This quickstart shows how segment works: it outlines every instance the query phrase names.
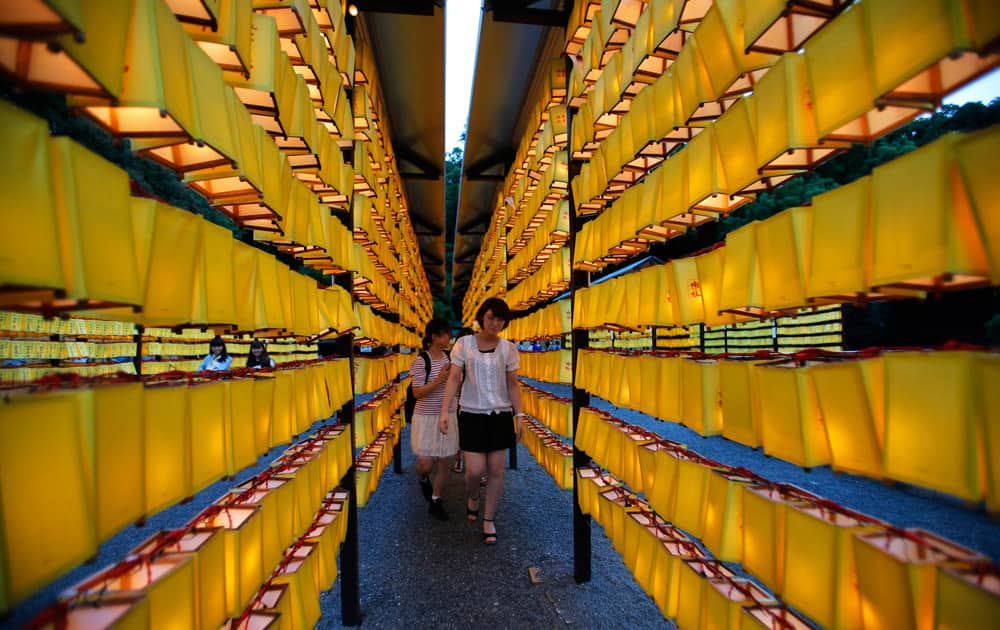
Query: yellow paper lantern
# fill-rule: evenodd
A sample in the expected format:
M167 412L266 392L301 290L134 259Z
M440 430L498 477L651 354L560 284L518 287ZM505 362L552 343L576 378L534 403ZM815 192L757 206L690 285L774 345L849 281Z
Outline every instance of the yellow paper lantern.
M83 412L77 392L19 396L0 406L0 511L2 538L0 554L4 561L0 579L0 608L7 610L59 575L96 554L98 545L92 501L90 458L84 451L85 438L93 429Z
M145 467L145 515L152 515L191 495L190 438L189 406L188 399L190 388L183 386L158 386L147 388L143 396L145 425L144 437Z

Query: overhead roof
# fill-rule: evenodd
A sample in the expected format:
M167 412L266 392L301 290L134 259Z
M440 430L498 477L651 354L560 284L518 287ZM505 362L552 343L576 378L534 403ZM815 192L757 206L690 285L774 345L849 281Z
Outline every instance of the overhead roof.
M568 11L558 9L559 1L529 2L514 0L485 0L481 19L479 44L474 79L457 216L453 269L452 303L457 313L471 279L474 264L492 213L497 203L498 190L513 160L520 134L520 117L538 68L545 67L543 56L554 24L565 25Z
M393 148L404 184L411 217L431 290L435 296L444 298L444 135L444 0L354 0L371 45L379 75L379 84L387 107Z

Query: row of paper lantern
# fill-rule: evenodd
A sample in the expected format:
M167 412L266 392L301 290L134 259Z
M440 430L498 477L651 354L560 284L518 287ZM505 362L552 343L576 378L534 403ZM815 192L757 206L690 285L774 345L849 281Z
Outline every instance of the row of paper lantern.
M384 357L370 358L356 357L354 361L355 371L354 380L356 393L376 392L394 381L408 367L410 356L396 353Z
M537 271L554 253L566 248L562 245L568 240L570 234L569 217L569 203L561 200L547 213L525 245L513 254L508 263L508 280L511 284L520 282ZM513 252L513 247L508 239L509 246L508 250Z
M511 247L520 240L531 240L539 214L552 211L567 194L569 186L568 154L565 150L553 153L542 171L538 173L532 172L523 178L523 191L519 188L518 193L524 194L524 200L519 204L515 198L515 206L506 222L509 230L507 238Z
M543 352L520 352L520 366L518 371L519 375L536 380L551 383L561 383L568 384L572 382L572 350L555 350Z
M979 615L1000 607L1000 592L991 582L979 583L976 572L996 573L982 555L920 530L898 530L865 515L850 511L794 487L771 485L768 481L705 459L675 443L658 439L636 440L628 436L644 431L604 415L584 410L576 445L589 444L603 461L634 478L658 516L701 541L720 560L739 563L786 602L803 611L825 627L921 627L936 615L947 618L968 615L967 604ZM581 496L588 495L591 510L598 495L625 509L636 497L615 484L596 483L593 474ZM602 438L619 432L627 437L617 442L631 451L638 468L629 469L608 450L601 451ZM933 583L948 568L953 570L951 592L935 601ZM607 523L608 502L600 502L600 521ZM621 527L612 530L615 537L625 533Z
M508 215L508 207L503 198L498 195L490 222L483 237L472 271L471 281L462 301L463 324L470 326L478 307L488 297L495 294L503 295L507 287L506 276L507 241L505 227Z
M542 338L559 336L571 330L571 301L565 299L550 304L539 310L534 312L527 316L516 319L510 322L506 334L509 339L521 341Z
M557 57L546 61L546 73L533 102L524 118L526 122L525 132L517 146L511 168L502 185L502 196L511 196L517 205L528 200L525 196L525 177L529 171L541 172L549 163L540 161L550 159L553 151L565 146L567 125L565 108L559 111L559 105L565 102L567 81L565 58Z
M184 174L195 189L238 219L248 210L265 215L246 224L271 230L295 231L283 221L289 196L296 188L309 189L295 180L272 138L254 130L252 120L255 98L261 99L256 122L268 127L267 114L273 115L278 131L297 136L300 144L312 139L311 150L324 159L323 168L314 169L326 177L325 186L348 198L353 187L353 172L344 165L338 146L316 122L306 82L295 73L280 48L276 18L286 24L295 15L244 16L242 27L255 27L252 39L256 48L252 75L241 69L228 73L244 90L235 92L225 82L222 70L188 36L162 0L137 0L128 3L100 2L87 7L87 30L99 37L66 49L89 72L101 71L111 76L101 84L118 83L99 96L85 89L70 98L70 106L80 108L116 136L139 137L134 147ZM343 99L335 93L326 99L331 108ZM221 163L236 163L236 168L215 169ZM74 85L56 86L74 95ZM236 177L243 179L236 191L232 190ZM302 21L313 17L307 6ZM239 94L248 100L249 108L240 102ZM319 145L320 137L328 141L322 150ZM340 88L339 75L332 85ZM39 67L49 60L39 59ZM275 105L282 104L280 115Z
M521 382L521 395L524 406L524 411L539 421L550 430L560 436L571 439L573 434L572 415L572 402Z
M691 188L686 209L703 202L703 187L711 193L738 194L760 178L760 168L802 168L801 155L782 155L793 149L820 149L819 140L826 141L819 158L829 154L834 140L869 140L917 116L921 110L894 97L893 91L902 86L932 103L996 65L1000 56L969 52L956 61L952 58L956 51L983 51L1000 29L1000 17L987 9L939 0L924 0L915 7L897 0L866 0L850 7L817 32L805 46L805 53L785 53L786 68L770 70L754 84L744 80L743 93L753 89L752 105L736 116L749 119L745 122L726 122L734 133L732 147L747 142L757 149L754 158L723 166L724 173L707 161L704 178ZM574 184L574 193L581 203L596 199L639 150L686 124L703 125L697 118L712 103L726 95L737 78L747 72L768 66L774 56L752 53L742 59L732 53L744 46L714 45L742 32L726 26L723 5L715 5L685 43L674 65L652 87L648 96L637 95L623 121L633 121L612 133ZM876 101L882 97L893 105L872 115ZM969 10L982 21L973 28L964 18ZM718 116L732 101L714 106L708 117ZM856 120L861 117L868 133L861 138ZM926 45L914 46L915 33L926 39ZM711 30L710 37L698 36L703 29ZM756 110L756 126L748 123ZM746 5L746 14L753 14L753 5ZM858 89L843 90L848 83ZM718 11L718 19L706 19ZM728 151L719 151L724 160Z
M553 478L559 487L564 490L573 489L573 449L536 420L529 419L524 423L522 438L523 443L529 452L549 475Z
M57 83L55 88L84 95L71 98L71 106L81 108L116 135L137 135L132 148L183 173L188 184L240 224L258 229L257 238L308 247L307 265L323 267L332 256L322 254L324 235L312 225L330 219L319 203L333 203L348 208L355 178L353 170L343 162L340 149L312 110L314 97L323 122L341 135L341 142L351 143L353 122L334 56L347 57L351 68L345 75L353 79L353 45L347 35L339 5L320 8L314 14L307 4L260 9L268 14L252 13L249 0L227 2L223 29L216 32L194 26L190 31L227 72L221 72L182 30L161 0L139 0L131 3L97 3L85 9L87 26L102 42L121 42L119 46L95 48L59 37L60 55L46 55L44 44L31 48L36 69L73 58L92 74L108 73L117 87L108 91L116 105L93 95L103 90ZM307 75L322 83L312 97L305 81L292 67L298 62ZM328 31L338 20L342 28L325 36L313 16L327 15ZM283 136L279 146L263 131ZM157 104L164 117L154 116L149 104ZM31 70L19 80L32 83ZM235 55L235 65L220 58ZM278 148L288 152L287 161ZM224 124L208 123L221 118ZM23 33L29 39L38 34Z
M354 417L355 443L357 447L362 448L366 447L376 440L383 431L391 426L393 421L405 398L406 383L398 383L390 386L378 393L375 397L356 408Z
M922 290L959 288L1000 282L1000 268L995 261L1000 242L993 218L998 214L990 195L989 157L1000 147L1000 127L971 134L951 134L875 169L873 174L815 197L811 206L792 208L763 221L755 221L728 234L725 247L697 256L670 261L582 290L576 327L593 327L611 323L629 326L705 323L709 325L732 324L736 315L760 316L817 303L849 301L860 294L875 298L917 294ZM608 313L607 304L621 305L616 313Z
M536 272L521 281L507 292L506 298L512 309L519 310L525 310L538 303L546 301L568 289L570 281L570 251L568 247L562 246L543 263Z
M60 573L94 555L99 544L126 526L189 497L215 481L245 468L275 445L283 444L351 399L347 361L335 360L293 370L278 370L265 377L218 381L192 386L146 386L136 383L10 397L0 409L3 456L0 471L2 489L3 555L7 560L0 602L7 609ZM36 551L42 548L50 549L40 563ZM38 470L47 471L43 479L36 476Z
M355 312L358 318L359 328L355 333L355 339L373 345L393 346L398 345L413 348L421 346L421 336L380 316L367 305L355 304Z
M10 229L2 243L10 255L0 274L9 284L52 290L71 299L131 306L93 313L117 319L151 324L212 323L235 324L245 330L287 328L307 336L328 328L347 329L355 326L348 293L337 290L318 291L313 280L292 272L264 252L234 240L230 232L195 215L153 200L129 197L128 177L124 172L66 138L49 138L47 123L1 102L0 110L7 121L16 121L17 134L7 134L9 159L19 161L17 169L7 169L5 215ZM352 253L355 246L349 233L342 227L338 240ZM25 155L36 157L25 170ZM318 306L336 305L334 313ZM122 265L122 261L134 261L135 265ZM236 291L246 299L236 300ZM140 314L130 307L142 307Z
M390 419L388 426L381 430L356 458L356 487L358 507L364 507L373 493L377 490L378 483L385 469L392 460L394 448L399 442L402 428L402 421L398 413Z
M242 627L241 621L265 628L280 618L280 627L311 627L319 617L318 593L331 587L337 575L336 554L346 534L346 518L342 514L349 494L343 489L326 490L325 483L335 484L350 462L349 434L341 427L328 427L285 452L270 469L229 492L198 515L186 528L155 534L121 562L94 575L69 590L62 600L39 618L55 624L151 627L188 627L195 628Z
M831 464L834 469L875 478L893 479L949 493L973 501L985 500L992 510L1000 505L1000 431L992 426L1000 415L989 389L1000 368L1000 359L992 354L962 351L892 352L869 358L828 362L808 361L800 368L793 361L731 360L695 360L678 357L628 356L580 351L577 385L617 405L639 410L662 419L680 422L702 435L720 435L752 447L763 446L765 453L804 467Z
M615 478L594 468L579 468L578 472L581 510L596 519L645 593L654 600L664 617L674 619L679 628L732 627L809 628L809 623L750 580L738 577L725 565L707 555L689 535L665 521L652 511L647 503L623 489Z

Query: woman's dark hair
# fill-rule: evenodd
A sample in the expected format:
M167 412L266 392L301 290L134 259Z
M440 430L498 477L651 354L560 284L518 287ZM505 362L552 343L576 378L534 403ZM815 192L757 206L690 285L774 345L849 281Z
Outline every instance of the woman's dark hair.
M426 350L430 347L432 336L436 334L451 334L451 327L445 320L438 318L433 318L426 324L424 336L422 342L423 349Z
M481 329L484 325L484 318L487 311L492 311L494 316L504 320L504 324L503 329L506 329L510 321L511 311L509 307L505 301L498 297L491 297L484 301L477 311L475 318Z
M263 342L255 339L250 343L250 349L245 367L251 368L256 367L270 368L271 359ZM256 348L261 348L263 351L259 358L255 356L252 351Z
M222 348L222 352L221 356L223 359L228 358L228 354L224 340L220 336L216 335L210 342L210 355L211 353L211 348L221 346Z

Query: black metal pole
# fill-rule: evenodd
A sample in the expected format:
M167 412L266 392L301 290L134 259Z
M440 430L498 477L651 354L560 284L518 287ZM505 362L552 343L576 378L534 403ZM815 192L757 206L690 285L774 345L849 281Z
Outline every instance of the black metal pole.
M336 343L338 356L347 356L350 363L352 397L341 409L338 414L339 421L346 423L350 438L352 458L351 465L341 481L341 486L349 490L346 537L340 551L340 566L342 623L347 626L360 625L362 618L360 606L358 526L355 472L355 462L357 442L354 427L354 384L353 334L346 334L338 338ZM351 285L351 274L347 273L337 277L338 286Z
M133 338L134 338L136 346L136 352L134 360L136 375L141 376L142 374L143 352L142 354L143 343L142 339L144 334L144 326L140 325L136 325L136 333Z
M336 343L338 355L347 357L350 362L351 386L351 399L346 403L341 411L343 421L347 422L351 446L351 464L341 483L349 492L346 535L340 554L341 605L342 623L346 626L356 626L362 624L362 615L360 603L358 530L356 473L357 439L354 428L355 367L354 362L354 335L352 333L340 336ZM353 294L353 271L335 275L335 283L346 290L349 294ZM355 154L366 149L360 141L355 141L349 162L353 163ZM348 211L346 218L346 228L353 233L354 223L354 212ZM353 36L353 21L349 17L348 30ZM353 89L348 92L348 97L352 103L355 96Z
M573 532L574 578L577 584L589 582L592 574L591 565L592 557L591 518L580 510L578 475L573 471ZM589 331L572 329L572 425L574 438L573 455L574 469L590 464L590 457L575 444L581 409L589 405L589 392L577 387L578 351L589 346ZM568 200L570 208L570 233L569 244L571 261L575 260L576 237L582 226L576 211L576 206L571 184L573 177L579 173L580 164L573 160L572 121L576 111L569 104L569 86L573 68L572 57L566 56L567 106L567 145L570 183L568 187ZM574 312L577 307L576 298L577 290L589 286L589 272L571 271L571 307Z

